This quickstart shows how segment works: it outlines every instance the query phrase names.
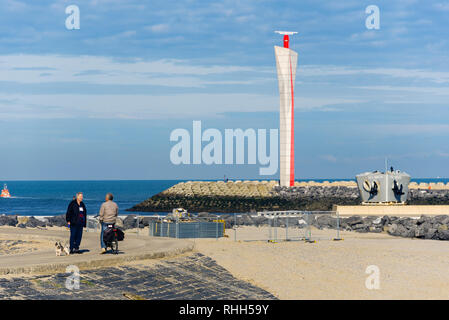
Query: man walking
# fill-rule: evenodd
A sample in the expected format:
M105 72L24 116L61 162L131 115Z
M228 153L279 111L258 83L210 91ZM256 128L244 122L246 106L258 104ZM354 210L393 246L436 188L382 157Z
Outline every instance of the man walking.
M113 200L113 193L108 193L105 198L105 202L101 206L100 210L99 219L101 223L101 231L100 236L101 252L102 254L106 252L106 246L103 240L103 236L104 232L107 228L107 224L115 224L118 214L119 209L117 204Z
M79 247L82 239L83 228L86 227L87 211L85 205L82 201L83 201L83 193L79 191L76 195L76 199L71 202L68 207L66 215L66 220L70 228L70 254L76 253L80 253Z

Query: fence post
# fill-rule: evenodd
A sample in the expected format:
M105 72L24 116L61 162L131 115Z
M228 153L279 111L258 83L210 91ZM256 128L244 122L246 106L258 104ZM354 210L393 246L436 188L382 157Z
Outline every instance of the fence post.
M218 241L218 217L216 217L216 241Z
M234 242L236 242L236 238L237 226L237 222L236 213L234 213Z
M286 220L286 241L288 241L288 234L289 222L289 218L287 215Z
M163 237L163 233L162 235L163 231L163 221L161 217L160 220L160 230L159 234L160 232L160 237Z
M269 241L273 240L272 239L272 220L275 218L271 216L269 216Z
M311 241L311 212L309 211L306 212L307 216L307 234L306 241Z
M139 231L140 225L139 220L139 216L136 216L137 230L137 235L139 235L139 233L140 229Z
M336 211L337 221L337 240L340 240L340 228L339 215L338 211Z
M277 242L278 240L278 219L279 218L275 217L273 223L274 221L274 241Z

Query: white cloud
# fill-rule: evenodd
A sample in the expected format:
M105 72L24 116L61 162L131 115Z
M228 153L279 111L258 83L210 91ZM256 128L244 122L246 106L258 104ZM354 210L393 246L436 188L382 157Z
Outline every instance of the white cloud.
M335 163L337 162L337 158L335 156L331 155L324 155L320 156L320 158L326 161L330 162Z
M178 119L188 117L218 117L227 112L277 112L279 107L279 100L278 96L258 94L206 94L151 95L125 95L117 94L113 95L53 94L32 95L16 94L0 94L0 115L1 119L16 118L71 118L75 117L90 118L154 119ZM325 98L310 98L298 97L295 101L295 105L298 110L325 109L327 105L356 102L354 100Z
M337 66L309 65L304 65L299 67L297 74L297 76L335 76L358 75L376 75L387 76L395 78L414 79L428 80L437 83L444 83L449 82L449 72L441 71L435 71L419 69L389 68L361 68L342 66Z
M449 2L443 2L441 3L437 3L433 5L437 10L444 11L449 11Z
M153 25L145 27L144 29L150 31L154 33L164 33L169 31L170 27L170 25L168 24L155 24L157 25Z
M82 83L105 84L150 85L157 85L178 87L200 87L214 82L203 78L204 76L216 74L227 74L235 72L257 71L256 68L241 66L206 66L194 65L184 60L168 60L146 61L142 59L130 59L126 61L118 61L108 57L94 56L72 56L50 55L2 55L0 59L0 81L11 81L19 83L68 82ZM43 68L49 69L45 77L40 76Z
M447 135L449 132L449 125L443 124L412 124L377 124L366 126L365 125L364 130L368 129L373 130L370 132L376 132L376 134L388 135L392 136L394 135L399 136L403 135L420 134L442 134Z
M405 86L353 86L352 88L368 90L377 91L406 91L416 93L430 93L440 95L449 95L449 87L427 87Z

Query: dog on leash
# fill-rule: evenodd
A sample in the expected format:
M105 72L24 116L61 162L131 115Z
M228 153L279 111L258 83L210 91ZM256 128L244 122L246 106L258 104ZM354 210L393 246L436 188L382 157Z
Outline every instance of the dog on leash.
M62 253L65 253L65 255L69 255L70 253L67 243L63 245L60 241L56 241L58 242L55 242L55 246L56 256L60 256L64 254Z

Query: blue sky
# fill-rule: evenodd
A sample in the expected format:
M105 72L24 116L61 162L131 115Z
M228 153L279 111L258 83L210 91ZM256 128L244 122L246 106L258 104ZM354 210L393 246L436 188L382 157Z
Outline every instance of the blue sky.
M384 160L416 177L449 177L449 26L449 1L396 0L392 1L264 1L139 1L135 0L45 1L0 0L0 119L1 141L0 178L4 180L19 179L216 179L226 175L231 178L258 178L259 165L172 165L168 156L174 143L169 141L170 132L178 127L192 130L192 120L201 120L204 128L255 128L279 128L279 103L273 45L282 45L282 38L274 30L294 30L300 33L291 39L291 48L300 54L296 82L295 136L296 178L351 178L360 172L384 168ZM67 30L65 8L72 3L80 7L81 20L80 30ZM368 30L365 26L367 5L377 5L380 9L380 30ZM277 179L278 175L262 178Z

